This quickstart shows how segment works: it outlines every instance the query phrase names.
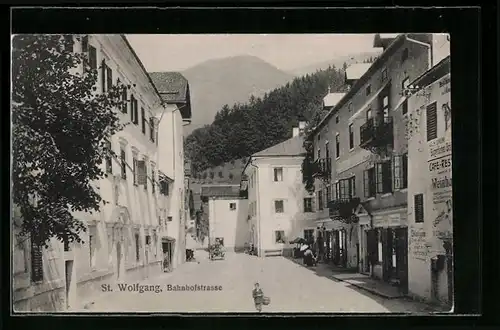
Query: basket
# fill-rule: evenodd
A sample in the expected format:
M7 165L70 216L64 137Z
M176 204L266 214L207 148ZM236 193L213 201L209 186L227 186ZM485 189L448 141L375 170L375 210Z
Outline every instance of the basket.
M269 305L270 303L270 298L268 297L263 297L263 305Z

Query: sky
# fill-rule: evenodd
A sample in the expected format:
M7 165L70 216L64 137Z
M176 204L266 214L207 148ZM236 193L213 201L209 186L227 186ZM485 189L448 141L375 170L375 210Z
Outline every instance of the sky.
M251 55L256 56L284 71L299 68L320 62L355 53L377 51L372 47L374 34L231 34L224 34L212 35L208 34L188 35L173 34L153 35L139 35L126 35L129 41L148 71L181 71L210 59L214 59L242 55Z

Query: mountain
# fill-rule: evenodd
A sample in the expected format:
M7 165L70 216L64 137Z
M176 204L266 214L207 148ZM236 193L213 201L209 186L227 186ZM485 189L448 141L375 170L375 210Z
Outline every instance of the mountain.
M184 128L186 136L195 129L212 123L217 112L226 104L230 106L236 103L242 103L247 101L251 95L258 97L271 90L293 80L294 76L279 69L257 57L244 55L220 59L209 60L181 72L189 80L192 102L193 115L192 123Z
M332 58L332 60L324 61L316 63L295 69L289 70L289 74L299 77L304 75L313 73L319 70L327 69L330 65L341 69L344 63L348 65L354 63L359 63L369 59L381 55L381 50L379 51L358 53L335 58Z

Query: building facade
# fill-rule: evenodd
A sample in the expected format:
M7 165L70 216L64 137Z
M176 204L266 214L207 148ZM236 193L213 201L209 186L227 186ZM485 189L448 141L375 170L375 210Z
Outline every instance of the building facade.
M209 198L208 203L209 231L209 241L214 242L217 240L222 243L227 251L232 251L239 252L244 250L245 245L248 241L248 201L241 197L227 196L229 197L219 196L214 196Z
M125 37L121 35L85 35L75 42L75 51L82 51L88 54L91 66L98 70L97 92L105 92L117 83L125 85L122 95L125 105L120 109L116 109L122 123L128 124L106 142L110 152L101 165L107 176L94 183L101 197L109 203L101 205L100 212L93 214L78 212L73 215L87 226L87 231L81 233L82 243L63 244L55 242L47 249L32 249L28 243L14 251L14 263L19 270L21 259L25 260L24 274L14 277L14 308L21 311L78 309L100 292L100 285L139 280L162 273L164 257L161 248L161 236L170 235L168 223L181 223L180 212L174 211L179 203L176 198L182 194L184 182L182 143L182 117L189 115L180 113L176 102L166 102ZM181 142L173 143L175 132L180 132ZM181 234L175 233L173 238L178 238ZM179 191L174 190L179 184Z
M450 57L448 57L412 82L411 94L408 99L408 113L406 129L409 141L408 150L409 169L408 186L408 215L409 237L408 255L409 273L409 295L446 304L451 306L453 302L453 223L452 190L451 91Z
M292 246L287 243L298 237L309 238L314 228L314 199L305 189L303 184L301 168L305 153L302 133L306 122L301 122L298 128L294 128L292 138L262 151L256 153L251 156L247 165L244 169L244 174L248 181L245 185L248 198L249 238L260 257L277 254L282 255L290 255Z
M374 277L400 285L404 291L407 286L408 269L407 254L407 226L408 144L404 128L404 119L408 111L408 105L404 92L410 82L430 68L434 42L447 36L431 35L401 35L381 43L378 34L374 41L374 47L383 47L384 51L372 64L356 65L346 70L346 83L349 87L348 92L313 130L314 156L317 166L316 194L317 204L317 237L321 238L318 252L325 255L325 259L341 267L356 269L360 272L370 274Z

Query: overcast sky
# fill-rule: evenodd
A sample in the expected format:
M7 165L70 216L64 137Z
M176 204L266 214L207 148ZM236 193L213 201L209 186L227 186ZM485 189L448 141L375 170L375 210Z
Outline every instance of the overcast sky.
M372 47L374 34L264 34L201 35L165 35L127 35L128 39L148 71L180 71L210 59L221 58L239 55L254 55L285 71L332 59L339 56L343 56L360 52L366 52L377 51Z

